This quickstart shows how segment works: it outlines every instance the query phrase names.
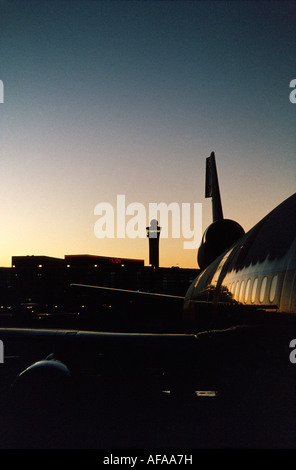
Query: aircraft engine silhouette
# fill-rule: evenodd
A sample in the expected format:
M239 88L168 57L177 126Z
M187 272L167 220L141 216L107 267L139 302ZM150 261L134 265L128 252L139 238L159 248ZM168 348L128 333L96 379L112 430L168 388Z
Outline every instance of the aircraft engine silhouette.
M229 219L222 219L212 223L204 232L201 244L198 250L197 258L199 266L202 270L204 269L221 254L225 251L242 236L245 232L241 226L241 225L234 221Z

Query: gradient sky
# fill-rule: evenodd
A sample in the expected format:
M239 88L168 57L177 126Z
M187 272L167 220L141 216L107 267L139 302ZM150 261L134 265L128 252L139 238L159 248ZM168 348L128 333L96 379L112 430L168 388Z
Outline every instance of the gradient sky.
M205 158L215 151L224 215L238 221L247 231L274 207L295 192L296 170L295 104L290 103L290 81L296 78L296 2L152 1L59 1L0 0L0 78L4 84L4 103L0 105L1 140L0 179L1 211L0 266L11 266L11 255L43 255L61 257L68 254L87 254L145 259L148 265L148 241L144 239L97 239L93 228L98 218L93 211L98 202L108 202L116 206L116 195L125 194L127 203L140 202L148 209L149 202L203 203L203 231L211 221L211 201L204 198ZM183 250L184 239L160 239L160 266L197 267L196 249Z

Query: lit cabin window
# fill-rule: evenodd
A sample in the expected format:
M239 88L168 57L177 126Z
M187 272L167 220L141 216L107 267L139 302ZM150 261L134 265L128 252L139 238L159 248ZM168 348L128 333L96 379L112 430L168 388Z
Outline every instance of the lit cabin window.
M251 298L251 302L254 303L255 301L257 289L258 282L258 278L255 278L252 288Z
M269 297L269 301L272 302L274 301L276 295L276 291L278 279L278 275L275 275L272 280L270 290Z
M235 300L238 300L239 286L239 280L236 284L235 291L235 296L234 294Z
M259 301L262 303L264 299L265 295L266 288L267 282L267 277L265 276L262 281L260 290Z
M242 302L243 300L243 294L244 286L245 282L243 280L240 287L239 296L239 301Z
M244 300L246 304L247 303L249 296L250 287L251 281L249 278L246 285Z

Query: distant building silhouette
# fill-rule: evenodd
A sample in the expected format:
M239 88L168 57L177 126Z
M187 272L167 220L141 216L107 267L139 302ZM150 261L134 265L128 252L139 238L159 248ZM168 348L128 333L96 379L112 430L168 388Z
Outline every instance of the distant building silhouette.
M129 294L119 295L113 292L102 292L98 290L71 286L71 283L124 289L132 291L143 291L183 296L199 270L176 267L158 267L158 245L160 228L156 222L146 229L156 229L155 237L148 238L153 242L150 260L152 266L144 266L144 260L90 255L65 255L64 259L46 256L13 256L11 268L0 268L0 326L12 326L87 329L92 329L100 331L181 332L181 309L179 304L152 298L147 299Z
M154 268L159 268L159 240L161 228L158 224L158 220L152 219L150 223L150 226L146 227L147 236L149 239L149 264Z

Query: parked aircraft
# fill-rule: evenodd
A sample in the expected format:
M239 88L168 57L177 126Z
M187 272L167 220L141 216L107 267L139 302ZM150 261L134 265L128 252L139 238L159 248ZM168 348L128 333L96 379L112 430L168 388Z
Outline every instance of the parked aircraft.
M167 299L183 302L183 312L186 331L195 333L205 330L223 328L242 324L256 324L268 321L293 318L296 311L296 193L283 202L246 233L237 222L223 217L223 213L214 151L206 160L206 187L205 196L212 198L213 221L205 231L197 255L198 264L202 270L187 291L185 297L135 291L77 284L72 285L83 288L129 295Z
M223 219L219 192L214 153L208 160L207 181L211 181L212 192L206 191L206 196L212 195L213 207L213 223L207 228L198 252L198 259L200 264L204 269L193 282L185 296L184 303L184 315L187 323L203 324L207 327L221 325L234 325L242 323L258 323L275 320L293 318L296 312L296 193L280 204L249 231L245 234L240 226L234 222ZM216 256L218 250L220 254Z

